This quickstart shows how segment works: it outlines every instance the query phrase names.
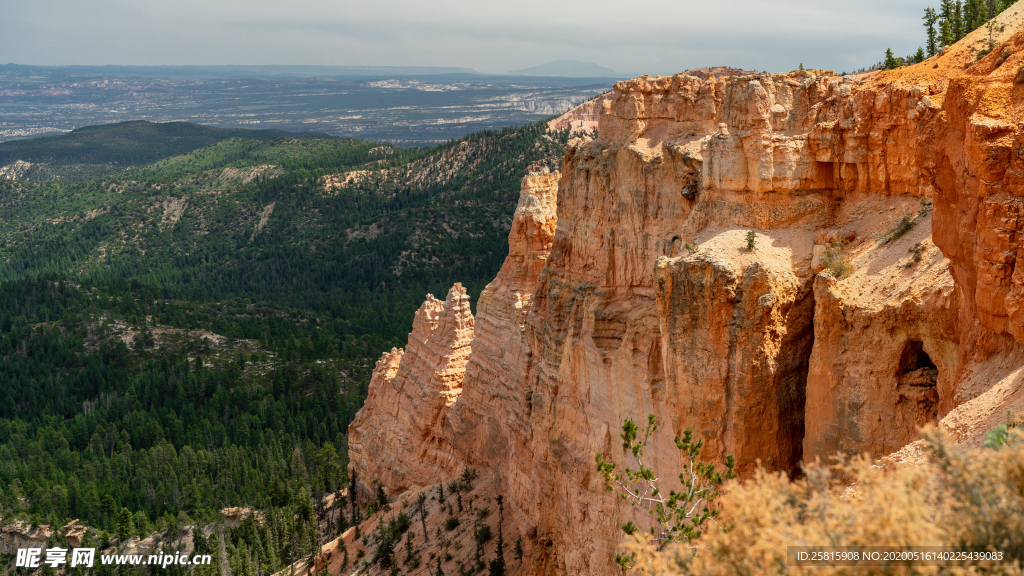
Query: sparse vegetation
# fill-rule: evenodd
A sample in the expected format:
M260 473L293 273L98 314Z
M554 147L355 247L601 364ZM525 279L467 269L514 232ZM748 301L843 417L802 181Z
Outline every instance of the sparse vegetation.
M640 430L630 418L624 421L621 435L623 448L632 456L636 468L623 467L623 474L615 473L616 465L597 452L595 459L598 473L604 478L607 491L619 489L621 498L632 506L645 509L654 520L657 527L651 527L651 541L659 551L671 543L688 544L702 535L721 513L717 503L722 483L736 476L733 455L726 456L726 469L719 472L714 464L699 461L699 457L703 447L703 440L695 440L690 429L685 430L682 437L676 436L675 443L684 458L683 470L678 477L683 487L683 492L670 491L666 496L659 485L659 477L651 467L652 457L648 452L648 442L658 426L655 416L651 413L647 419L647 424ZM615 559L624 572L637 563L635 553L617 553ZM640 528L630 519L620 527L628 536L637 533Z
M478 545L482 545L491 539L492 535L490 526L486 524L482 524L475 529L474 534L475 540Z
M1017 574L1024 557L1024 493L1021 489L1020 463L1024 460L1024 434L1019 429L1007 427L1005 441L992 443L992 448L968 448L957 444L935 430L923 434L928 463L888 469L862 457L829 465L811 464L801 479L791 480L784 474L761 471L749 481L730 483L721 501L727 520L721 529L707 532L698 551L677 545L663 552L643 540L630 548L647 575L701 574L706 575L762 574L770 566L785 570L788 546L796 542L840 542L845 546L898 545L976 547L981 550L1002 551L1007 561L998 568L982 569L983 573ZM926 568L923 563L911 562L903 565L907 573L927 572L946 573L950 566ZM892 567L854 567L855 572L833 572L829 573L892 574Z
M903 236L913 228L914 224L914 220L912 216L908 214L904 214L899 218L882 234L881 241L882 244L887 244Z
M911 267L922 260L922 255L924 251L924 246L919 242L913 246L908 249L908 252L912 254L912 259L905 264L906 269Z
M851 259L846 250L847 241L843 239L837 239L830 243L826 248L822 258L821 263L830 274L837 279L841 279L853 271Z
M745 235L746 247L749 252L752 252L756 250L756 233L752 230L748 230Z
M989 53L995 46L993 36L998 27L994 20L996 16L1013 4L1015 0L940 0L939 10L929 7L924 9L923 21L926 32L926 47L920 47L915 54L902 58L894 56L891 50L887 48L885 59L877 66L889 70L924 61L928 57L938 54L944 48L952 45L973 31L983 26L987 28L989 37L985 48L978 50L975 60L979 60Z

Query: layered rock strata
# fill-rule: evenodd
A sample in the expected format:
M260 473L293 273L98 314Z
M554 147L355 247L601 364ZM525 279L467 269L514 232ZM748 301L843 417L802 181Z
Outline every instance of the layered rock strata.
M919 426L941 421L965 442L975 442L1006 408L1023 410L1024 273L1015 270L1024 223L1019 214L1024 185L1024 87L1014 79L1024 60L1020 2L1001 16L1008 25L992 55L975 62L976 33L945 53L905 70L855 77L807 71L771 75L643 77L620 83L600 105L598 138L575 138L567 148L561 175L527 176L510 238L509 259L481 297L475 322L450 296L444 306L430 298L418 314L407 350L385 354L375 371L368 402L350 429L351 461L365 487L379 481L391 494L453 478L467 465L487 470L529 542L530 556L521 573L610 574L624 519L646 522L605 492L592 460L598 450L625 465L617 431L624 419L655 414L663 425L651 442L657 470L673 471L682 464L671 438L689 428L706 441L705 456L716 461L734 453L743 475L759 466L795 472L803 462L851 451L911 461Z
M349 429L349 447L353 473L367 484L371 478L383 484L391 493L400 493L411 487L432 484L448 467L455 466L451 439L444 434L450 406L455 403L462 391L462 381L474 334L474 320L465 289L456 282L443 303L430 295L416 313L406 350L393 349L378 361L372 375L367 399Z

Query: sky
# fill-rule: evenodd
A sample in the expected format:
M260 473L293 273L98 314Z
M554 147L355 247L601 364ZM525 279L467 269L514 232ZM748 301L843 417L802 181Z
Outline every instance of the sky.
M578 60L599 64L627 74L670 74L691 68L721 65L773 72L792 70L802 63L805 67L850 71L880 61L889 47L898 55L908 55L924 44L923 9L939 0L651 0L636 2L617 0L510 0L378 0L362 2L327 0L5 0L0 25L0 63L47 65L163 65L274 64L469 67L481 72L496 73L538 65L553 60Z

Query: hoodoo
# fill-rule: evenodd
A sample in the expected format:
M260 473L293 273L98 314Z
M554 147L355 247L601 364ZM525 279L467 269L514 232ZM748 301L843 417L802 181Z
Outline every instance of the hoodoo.
M802 463L844 451L913 462L920 425L940 422L965 443L975 443L1010 410L1023 407L1024 275L1015 271L1024 224L1024 84L1016 78L1024 63L1024 33L1011 25L995 38L1002 48L975 62L977 32L942 54L902 70L844 77L821 71L764 74L645 76L616 84L612 93L597 101L598 131L570 141L560 174L527 175L509 239L509 255L498 276L481 294L475 319L461 285L454 286L443 303L429 297L417 314L407 348L384 354L374 374L366 404L350 428L350 458L362 491L380 485L393 496L453 479L469 466L480 471L493 495L504 495L509 541L521 535L526 555L518 573L611 574L624 520L633 517L628 507L606 492L592 460L598 450L624 463L616 431L624 419L656 414L662 424L653 444L657 469L673 471L681 465L671 437L689 428L706 441L704 456L716 460L735 454L742 475L758 467L795 472ZM1024 8L1020 3L999 17L1014 23Z

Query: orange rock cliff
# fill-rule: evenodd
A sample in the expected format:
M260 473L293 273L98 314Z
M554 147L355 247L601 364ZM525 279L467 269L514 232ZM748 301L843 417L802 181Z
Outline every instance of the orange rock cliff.
M528 175L514 219L507 261L480 297L474 319L464 289L456 283L442 303L430 296L417 313L407 348L384 354L373 374L366 404L350 427L350 463L363 491L379 483L394 497L455 478L468 466L486 475L493 494L505 495L506 542L522 536L527 558L509 568L519 574L611 574L625 519L644 520L605 490L592 460L598 450L625 464L617 432L623 420L654 413L662 424L653 444L656 470L675 471L681 462L671 438L688 427L706 441L705 456L716 461L734 453L742 475L758 466L787 471L838 452L867 454L901 464L919 459L918 427L939 422L964 443L975 444L1010 412L1024 410L1024 270L1015 267L1024 230L1024 1L1005 12L996 50L975 63L980 31L941 54L903 70L842 77L811 71L776 74L643 77L619 83L599 101L597 136L570 140L560 173ZM754 250L747 248L747 231L754 231Z

